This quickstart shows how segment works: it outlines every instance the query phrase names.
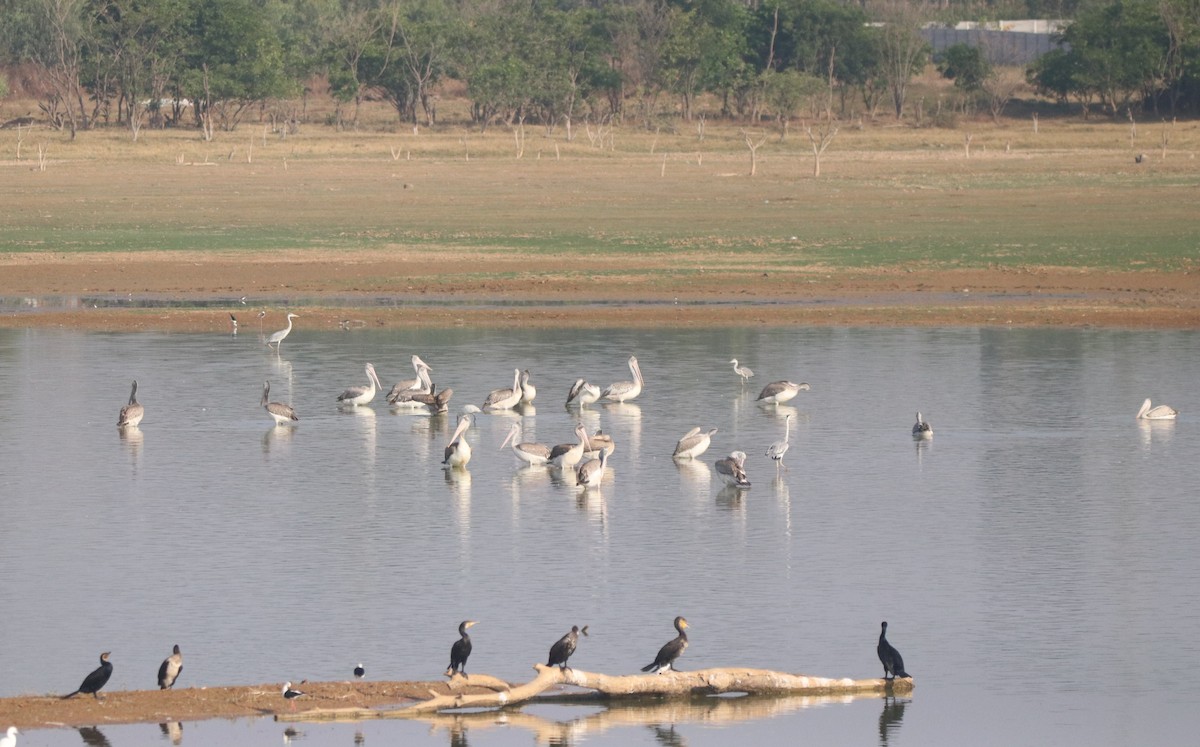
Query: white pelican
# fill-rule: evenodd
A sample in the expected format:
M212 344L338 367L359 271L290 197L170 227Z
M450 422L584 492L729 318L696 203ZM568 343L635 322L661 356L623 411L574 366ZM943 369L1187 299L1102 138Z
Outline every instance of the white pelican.
M627 381L615 382L602 391L602 398L610 401L623 402L634 399L641 394L644 382L636 356L631 356L627 362L634 379L633 381Z
M1136 417L1138 419L1167 420L1176 418L1178 413L1174 408L1166 405L1160 405L1151 407L1151 401L1148 397L1140 408Z
M520 400L521 403L532 403L536 396L536 387L529 382L530 373L527 369L522 372L520 379L520 388L522 393Z
M579 440L577 444L561 444L556 446L550 451L549 460L554 466L562 468L575 468L585 452L591 449L587 432L583 425L577 425L574 431Z
M135 379L132 383L131 392L128 403L120 410L119 417L117 424L118 428L131 427L138 427L144 416L144 407L136 401L137 382Z
M270 386L269 381L264 381L264 388L260 404L274 420L277 426L281 426L293 421L300 420L291 406L277 402L269 402L269 396Z
M577 403L581 406L594 403L600 399L601 395L601 391L599 387L588 383L586 380L581 378L576 380L569 393L566 402L567 407Z
M450 441L445 448L443 464L450 467L465 467L471 458L471 448L464 435L472 423L472 416L463 414L459 416L458 424Z
M482 406L483 411L494 410L510 410L520 402L522 394L520 383L520 369L514 369L513 387L495 390L489 393Z
M757 401L770 404L782 404L792 399L801 391L808 391L811 387L806 383L794 383L786 380L773 382L767 385L758 396Z
M766 452L766 456L776 461L777 465L781 464L784 456L790 448L790 423L793 415L789 413L785 418L785 434L783 440L775 442L769 446Z
M272 333L266 341L267 346L275 345L277 352L282 341L289 335L292 330L292 319L300 316L293 313L287 313L287 328Z
M715 461L716 472L727 485L739 488L749 488L751 485L744 470L745 453L740 451L734 451L727 457Z
M596 487L600 485L603 479L608 459L611 449L606 447L601 450L598 458L590 460L578 466L576 474L578 484L585 488Z
M754 377L754 372L746 366L740 366L738 360L735 358L730 361L733 367L734 372L741 377L743 384L749 378Z
M158 673L158 683L161 689L168 689L172 688L182 670L183 662L180 647L176 644L173 648L173 653L161 663Z
M16 747L17 740L16 738L20 733L16 726L10 726L8 729L4 738L0 739L0 747Z
M520 422L512 424L509 432L501 446L501 450L511 442L513 453L521 460L531 465L544 465L549 461L551 452L550 448L543 444L531 442L518 443L521 427Z
M921 412L919 410L916 414L916 421L912 428L912 435L914 439L927 439L933 437L933 431L931 425L923 419Z
M583 456L594 457L598 457L600 451L606 448L611 452L615 451L615 442L610 434L606 434L602 429L597 429L596 433L588 437L588 447Z
M412 386L402 387L408 381L403 381L395 385L387 397L387 402L397 408L417 408L425 404L416 396L421 395L432 394L433 386L428 369L422 368L418 372L416 384Z
M688 459L700 456L709 448L712 436L718 432L718 428L712 428L706 433L702 433L700 427L695 427L686 433L678 442L673 454L674 459Z
M353 406L366 405L374 399L377 388L382 388L375 371L374 365L368 362L364 368L369 381L368 386L357 386L348 388L337 397L337 401L344 405Z
M395 403L396 399L400 393L409 390L415 391L423 389L428 392L428 374L433 370L418 356L413 354L411 361L416 378L403 380L393 385L386 398L389 403ZM425 371L425 376L421 375Z

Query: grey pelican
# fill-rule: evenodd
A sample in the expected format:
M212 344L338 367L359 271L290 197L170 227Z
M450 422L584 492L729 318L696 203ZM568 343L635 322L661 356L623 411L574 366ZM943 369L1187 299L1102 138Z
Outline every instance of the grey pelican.
M568 407L574 404L582 406L594 403L600 399L601 395L601 391L599 387L588 383L588 382L581 378L576 380L569 393L566 402Z
M770 404L782 404L792 399L801 391L808 391L811 387L806 383L794 383L786 380L773 382L767 385L757 397L757 401Z
M162 662L158 671L158 682L160 689L170 689L175 683L182 670L183 662L180 647L176 644L173 648L173 653Z
M272 333L266 341L267 346L275 345L277 352L282 341L289 335L292 330L292 319L300 316L293 313L287 313L287 328Z
M531 372L527 369L520 374L520 388L522 393L519 401L522 403L532 403L536 396L536 387L529 382Z
M1160 405L1151 407L1151 401L1148 397L1142 405L1138 412L1136 419L1142 419L1161 420L1176 419L1178 412L1173 408L1166 405Z
M731 359L730 364L732 364L734 372L741 377L743 383L749 378L754 377L754 372L746 366L740 366L738 360L736 359Z
M726 485L741 488L749 488L751 484L744 470L745 453L740 451L734 451L727 457L717 460L715 466L717 473Z
M290 703L293 710L295 709L295 699L307 694L292 687L292 683L288 680L283 686L281 691L282 697Z
M544 465L549 461L551 452L550 448L544 444L529 442L517 443L521 430L521 426L518 422L512 424L508 434L501 446L502 451L511 441L513 453L521 460L531 465Z
M494 410L507 410L512 408L520 402L522 394L520 383L520 369L514 369L514 378L512 388L494 390L488 394L482 406L483 411Z
M574 444L563 444L557 445L550 450L549 460L554 466L562 468L574 468L585 453L590 450L589 438L583 425L577 425L574 431L580 441Z
M450 664L444 676L452 677L457 671L466 679L465 665L472 651L472 643L467 631L471 627L479 623L478 621L464 620L458 627L460 638L452 644Z
M598 457L601 450L605 448L609 449L610 453L615 451L615 442L611 435L607 434L601 429L597 429L594 435L589 436L587 449L584 453L584 456L593 457Z
M270 386L269 381L264 381L264 388L260 404L273 419L278 427L293 421L298 421L299 417L291 406L282 403L269 401L269 396Z
M887 624L885 620L881 625L881 631L877 646L877 654L884 668L884 679L893 679L897 677L908 678L912 676L906 672L901 654L886 640Z
M916 421L912 428L912 435L914 439L927 439L933 437L933 431L931 425L924 420L920 411L916 412Z
M445 388L439 392L435 390L435 386L431 383L429 393L413 393L412 400L425 406L434 415L446 412L448 411L448 404L453 394L452 388Z
M136 399L137 386L137 381L133 380L132 387L128 403L120 410L119 417L117 424L118 428L131 427L138 427L144 416L144 408Z
M766 456L776 461L777 465L781 464L784 456L790 448L790 423L793 415L789 413L785 418L785 433L784 438L780 441L775 442L769 446L766 452Z
M98 700L98 693L110 679L113 670L113 666L109 659L111 652L100 653L100 665L86 676L77 690L62 697L62 699L68 699L78 694L92 694Z
M578 484L585 488L598 487L602 482L606 468L608 457L612 450L609 446L601 450L598 458L590 460L578 466L576 474Z
M0 739L0 747L16 747L17 742L16 738L20 733L16 726L10 726L8 729L4 738Z
M348 388L337 397L337 401L343 405L352 406L366 405L374 399L377 388L382 388L375 371L374 365L368 362L365 366L365 371L369 381L368 386L357 386Z
M389 403L394 404L401 393L405 391L428 391L430 379L428 375L432 370L418 355L412 355L411 360L416 378L401 381L393 385L386 398Z
M710 446L712 436L718 432L718 428L713 428L703 434L700 427L694 427L679 440L673 454L674 459L687 459L697 457L704 453Z
M450 467L465 467L471 458L471 448L464 435L473 422L471 416L465 414L459 416L457 427L450 441L445 448L443 464Z
M386 398L388 403L397 408L418 408L425 403L418 399L418 395L432 394L433 385L429 375L429 369L421 368L418 372L416 382L413 386L401 387L409 381L403 381L393 386L392 390Z
M631 356L628 361L628 366L635 380L615 382L602 391L601 397L609 401L622 402L634 399L641 394L644 382L636 356Z
M573 654L577 647L578 637L581 633L587 637L588 625L581 630L578 626L573 626L571 631L558 640L549 651L547 667L559 666L564 671L568 669L567 661Z
M365 676L365 669L362 663L359 662L353 671L354 676L359 679Z
M674 619L674 626L678 633L677 637L662 646L652 663L642 668L643 672L653 672L660 674L667 670L674 670L674 663L684 652L689 644L685 630L689 627L685 618L679 616Z

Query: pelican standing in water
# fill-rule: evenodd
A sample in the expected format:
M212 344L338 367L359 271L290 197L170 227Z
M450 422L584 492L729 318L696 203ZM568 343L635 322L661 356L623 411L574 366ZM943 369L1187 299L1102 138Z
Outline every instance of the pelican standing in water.
M609 401L624 402L634 399L641 394L644 382L636 356L629 356L628 365L634 380L615 382L602 391L601 397Z
M144 409L142 405L137 402L136 395L138 385L136 379L132 383L130 396L127 404L120 411L117 426L120 428L131 427L129 428L138 427L144 416Z
M445 448L443 465L451 467L465 467L471 458L471 448L465 437L466 432L472 424L472 415L464 414L459 416L457 426L450 441Z
M569 407L575 404L582 406L594 403L600 399L601 391L599 387L588 383L586 380L581 378L576 380L569 392L567 397L566 404Z
M521 391L521 396L519 401L522 403L529 403L533 402L536 396L536 387L530 383L530 371L527 369L521 373L519 383Z
M551 449L549 457L550 463L559 468L573 468L578 464L584 453L591 449L586 429L581 424L576 426L574 431L579 440L574 444L563 444L557 445Z
M684 617L679 616L674 619L674 626L678 633L677 637L662 646L652 663L642 668L643 672L653 672L660 674L668 670L674 670L674 663L684 652L689 644L685 630L690 626Z
M520 384L521 369L514 369L514 378L512 387L494 390L488 394L482 406L483 411L496 410L508 410L516 406L521 400L522 392Z
M919 410L916 414L916 421L912 428L912 435L914 439L928 439L933 437L933 431L931 425L923 419L921 412Z
M365 371L369 381L368 386L357 386L348 388L337 397L337 401L343 405L350 406L366 405L374 399L377 389L382 387L379 381L373 364L368 362L365 366Z
M673 454L674 459L688 459L698 457L708 449L711 443L711 437L718 432L718 428L713 428L703 434L700 427L694 427L679 440Z
M769 404L781 404L791 400L801 391L808 391L811 387L806 383L795 383L786 380L769 383L757 397L757 401Z
M793 414L788 414L785 418L785 433L784 438L780 441L775 442L769 446L766 452L767 456L776 461L777 465L781 464L784 456L790 448L790 424Z
M277 426L281 426L294 421L299 421L299 417L291 406L278 402L269 402L269 396L270 386L269 381L264 381L264 388L260 404L273 419Z
M744 462L747 457L745 453L740 451L734 451L727 457L715 461L716 472L726 485L738 488L749 488L751 484L744 469Z
M413 401L421 404L427 407L431 415L437 415L448 411L448 404L453 394L453 389L448 388L435 392L435 386L431 383L429 393L417 393L412 395Z
M266 343L268 347L274 344L277 352L278 352L281 342L291 333L293 325L291 320L300 316L293 313L287 313L287 327L273 333L267 338Z
M405 408L416 409L427 403L420 399L420 395L431 395L433 391L433 384L427 369L421 368L418 373L415 385L407 387L401 387L408 381L403 381L395 385L386 398L387 402L394 407L401 409Z
M608 457L612 448L606 447L601 450L598 458L590 460L578 466L576 475L578 484L585 488L597 487L601 484L605 474Z
M502 451L511 441L513 453L521 460L531 465L545 465L550 459L551 449L543 444L531 442L517 443L521 430L521 426L518 422L512 424L508 434L501 446Z
M743 384L747 381L746 380L754 376L754 372L747 367L739 365L738 359L734 358L729 362L733 367L733 371L740 376Z
M1160 405L1151 407L1151 399L1147 398L1143 403L1135 419L1167 420L1176 418L1178 413L1174 408L1166 405Z
M415 378L401 381L393 386L386 397L388 403L395 404L399 396L406 391L428 391L430 379L427 375L433 371L419 356L413 354L411 361L415 374Z

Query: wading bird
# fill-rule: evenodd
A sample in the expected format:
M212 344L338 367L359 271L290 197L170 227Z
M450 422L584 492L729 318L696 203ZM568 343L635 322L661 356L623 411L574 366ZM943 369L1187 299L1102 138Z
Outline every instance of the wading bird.
M527 369L521 373L520 382L521 395L520 400L521 403L529 403L533 402L536 396L536 387L530 383L530 371Z
M275 332L268 336L266 343L267 346L275 345L277 353L282 341L289 335L293 328L292 319L300 316L293 313L287 313L287 327L281 330Z
M283 686L281 691L282 697L290 703L292 710L296 709L294 700L307 694L292 687L292 683L288 680Z
M411 361L415 374L415 379L402 380L393 386L386 397L388 404L396 404L404 392L412 392L421 391L428 392L431 385L429 375L433 370L418 355L412 355ZM411 400L409 396L405 401Z
M588 383L586 380L581 378L576 380L568 394L566 404L568 407L575 404L582 406L597 402L601 396L601 391L599 387Z
M136 379L132 383L131 393L127 404L120 411L117 426L120 428L131 427L138 427L144 416L144 407L136 400L137 387L138 385Z
M274 421L277 426L281 426L294 421L299 421L299 417L291 406L278 402L269 402L269 396L270 386L269 381L264 381L264 387L261 399L260 404L266 411Z
M921 412L919 410L916 414L916 421L912 428L912 435L914 439L927 439L932 437L933 433L931 425L923 419Z
M482 407L483 411L496 410L508 410L516 406L521 401L522 391L520 385L520 369L514 369L514 380L511 388L493 390L486 397Z
M458 423L451 440L445 447L443 465L451 467L465 467L471 458L471 448L464 435L472 423L472 416L465 414L459 416Z
M718 428L712 428L708 431L702 433L700 427L694 427L679 440L673 454L674 459L688 459L700 456L708 449L711 443L711 437L718 432Z
M775 442L769 446L766 452L767 456L776 461L777 465L781 464L784 456L790 448L790 425L793 415L789 413L785 418L785 433L784 438L780 441Z
M754 376L754 372L747 367L739 365L739 361L735 358L729 362L733 367L733 371L740 376L743 383L748 379Z
M606 469L608 459L612 448L606 447L601 450L598 458L586 462L578 466L576 474L578 484L585 488L597 487L602 483Z
M337 401L343 405L350 406L366 405L374 399L377 389L382 387L379 381L373 364L368 362L365 366L365 371L369 381L368 386L357 386L348 388L337 397Z
M633 381L622 381L613 383L602 392L601 397L609 401L624 402L634 399L640 395L644 386L644 382L636 356L630 356L628 363L629 368L633 377Z
M795 383L786 380L769 383L757 397L757 401L769 404L781 404L791 400L801 391L808 391L811 387L806 383Z
M550 463L557 467L566 469L575 467L586 451L590 450L589 438L583 425L577 425L574 431L578 438L578 442L573 444L559 444L551 449L549 457Z
M531 465L546 465L550 458L551 449L542 443L527 442L517 443L521 432L521 423L513 423L505 439L500 448L502 451L511 441L513 453L521 460Z
M740 451L734 451L727 457L715 461L716 472L726 485L738 488L750 488L751 484L744 469L744 462L747 457L745 453Z

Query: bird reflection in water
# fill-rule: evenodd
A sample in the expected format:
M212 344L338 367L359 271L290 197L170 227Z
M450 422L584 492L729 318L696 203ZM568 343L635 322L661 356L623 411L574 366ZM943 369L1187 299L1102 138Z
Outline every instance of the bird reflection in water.
M354 743L357 747L365 744L365 736L361 730L356 730L354 738Z
M295 429L285 426L273 425L265 431L262 440L262 450L264 455L269 455L272 449L277 446L282 447L286 447L290 445Z
M717 493L716 500L718 507L730 511L743 512L745 507L744 497L749 490L729 485L724 487Z
M164 737L170 740L173 745L180 745L182 740L182 723L177 721L164 722L159 724L162 733Z
M129 453L134 473L136 475L143 443L144 439L144 433L136 426L131 426L118 429L119 437L123 446Z
M305 736L304 732L296 730L295 728L288 726L283 733L283 740L284 744L290 744L292 741L301 739Z
M667 747L685 747L687 742L683 735L677 732L674 724L665 727L659 724L653 724L648 726L653 735L656 742Z
M463 723L457 723L449 729L450 743L450 747L469 747L468 732Z
M882 711L879 717L878 727L881 747L887 747L890 738L894 732L898 730L906 707L910 700L899 700L894 697L885 697Z
M111 747L111 743L108 739L99 729L94 726L89 726L85 727L78 727L78 731L84 743L90 747Z

